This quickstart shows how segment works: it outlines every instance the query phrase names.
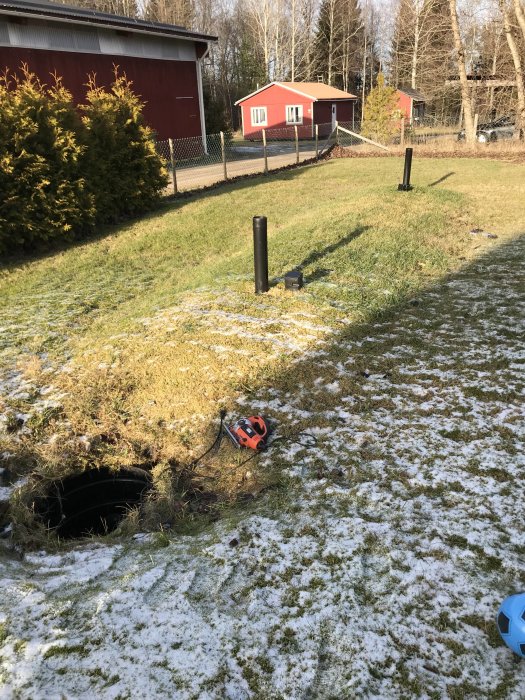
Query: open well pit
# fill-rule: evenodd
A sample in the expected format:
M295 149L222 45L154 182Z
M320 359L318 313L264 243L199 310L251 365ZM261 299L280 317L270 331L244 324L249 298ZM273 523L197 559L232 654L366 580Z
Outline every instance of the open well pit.
M148 472L138 468L129 468L113 470L106 467L91 470L53 482L46 497L34 506L47 526L61 538L69 539L108 534L115 529L129 510L140 504L151 486L151 478Z

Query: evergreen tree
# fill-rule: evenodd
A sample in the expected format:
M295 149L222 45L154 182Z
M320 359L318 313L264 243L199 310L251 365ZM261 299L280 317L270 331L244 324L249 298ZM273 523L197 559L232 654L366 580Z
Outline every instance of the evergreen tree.
M392 81L396 87L409 87L420 90L425 96L428 105L435 110L442 109L442 104L445 94L445 83L447 78L456 72L452 63L454 45L453 41L448 0L399 0L397 9L391 55Z
M22 248L33 250L36 246L54 241L72 239L76 233L89 231L94 221L93 199L88 191L82 165L83 147L79 135L82 131L82 126L70 94L57 78L52 86L45 86L24 66L21 77L14 76L11 83L7 74L0 78L0 212L0 253Z
M83 167L89 191L93 194L98 223L113 223L152 210L159 200L168 181L162 161L156 150L151 129L145 125L142 114L143 104L132 90L131 82L115 71L115 80L109 90L97 86L91 77L85 103L82 108L86 150L83 160Z
M414 23L416 14L416 10L414 0L399 0L396 16L392 42L391 61L391 76L392 84L397 87L406 86L411 86L411 82L412 60L414 52Z
M379 142L384 143L388 142L393 136L399 128L399 110L397 106L397 98L395 88L386 85L384 75L379 73L377 79L377 84L370 92L366 100L364 110L364 117L362 125L362 134L367 137Z
M363 24L360 7L357 0L322 0L319 16L315 44L315 72L324 82L344 90L355 91L361 67L361 53L363 41Z

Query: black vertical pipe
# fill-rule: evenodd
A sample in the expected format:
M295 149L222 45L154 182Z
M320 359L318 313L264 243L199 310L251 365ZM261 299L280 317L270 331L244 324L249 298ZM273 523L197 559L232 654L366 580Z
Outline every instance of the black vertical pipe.
M266 293L269 289L268 276L268 260L267 237L267 217L263 216L255 216L253 219L254 258L255 280L255 294Z
M413 148L406 148L405 157L404 170L403 183L398 186L398 190L403 191L409 191L413 188L410 184L412 162Z

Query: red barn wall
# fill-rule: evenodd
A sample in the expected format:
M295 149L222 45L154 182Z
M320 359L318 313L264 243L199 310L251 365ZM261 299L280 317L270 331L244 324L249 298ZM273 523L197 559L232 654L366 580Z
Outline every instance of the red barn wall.
M313 124L331 125L332 119L331 113L332 101L326 101L315 102L310 98L304 97L278 85L274 85L248 99L241 104L243 123L243 133L246 138L261 138L261 129L264 128L268 130L277 129L283 130L283 138L288 138L294 134L293 125L286 125L286 106L297 105L303 105L303 124L298 126L298 133L300 138L311 138L313 134ZM354 100L345 100L337 103L337 120L341 122L353 122ZM252 107L267 107L267 123L265 127L251 125L251 111ZM331 132L331 128L326 127L325 129L320 128L320 135L324 135L325 131ZM272 134L266 136L271 139Z
M261 129L283 129L282 138L289 138L294 135L294 126L286 124L286 106L303 105L303 124L298 126L298 133L300 138L310 138L312 134L312 125L313 113L312 100L279 86L272 86L250 98L241 104L243 124L243 133L246 138L261 138ZM267 126L251 126L251 107L267 107ZM268 139L276 135L268 134Z
M347 124L353 122L354 108L355 101L353 100L351 101L345 101L337 103L337 118L338 122Z
M314 115L315 123L320 124L319 133L320 136L328 136L332 130L332 101L322 101L314 104ZM348 124L353 122L354 108L354 100L346 100L348 101L335 102L337 105L336 116L337 122Z
M135 57L77 53L6 47L0 47L0 72L7 68L16 72L24 62L44 82L49 84L55 72L62 77L65 87L71 91L77 104L85 102L87 76L95 72L98 86L107 86L113 81L114 64L133 82L133 89L145 103L144 117L159 139L197 137L201 135L201 128L196 61L167 61Z
M407 95L403 93L398 91L397 93L398 101L397 106L401 113L400 117L401 116L405 115L405 119L410 125L412 118L412 98Z

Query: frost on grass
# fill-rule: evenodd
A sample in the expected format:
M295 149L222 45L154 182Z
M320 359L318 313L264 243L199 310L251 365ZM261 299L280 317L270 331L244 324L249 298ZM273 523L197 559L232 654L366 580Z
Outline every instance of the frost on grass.
M198 536L173 539L152 535L118 546L86 545L71 552L55 555L33 554L20 563L1 563L0 676L5 697L75 697L286 698L523 698L525 667L499 641L493 618L504 596L525 588L525 534L520 520L524 502L523 317L525 240L496 249L389 322L370 324L358 339L342 333L289 368L291 374L257 396L241 399L239 408L258 410L316 436L316 447L305 448L296 443L278 443L260 460L260 470L279 460L291 480L286 499L261 505L258 513L234 525L225 522Z

